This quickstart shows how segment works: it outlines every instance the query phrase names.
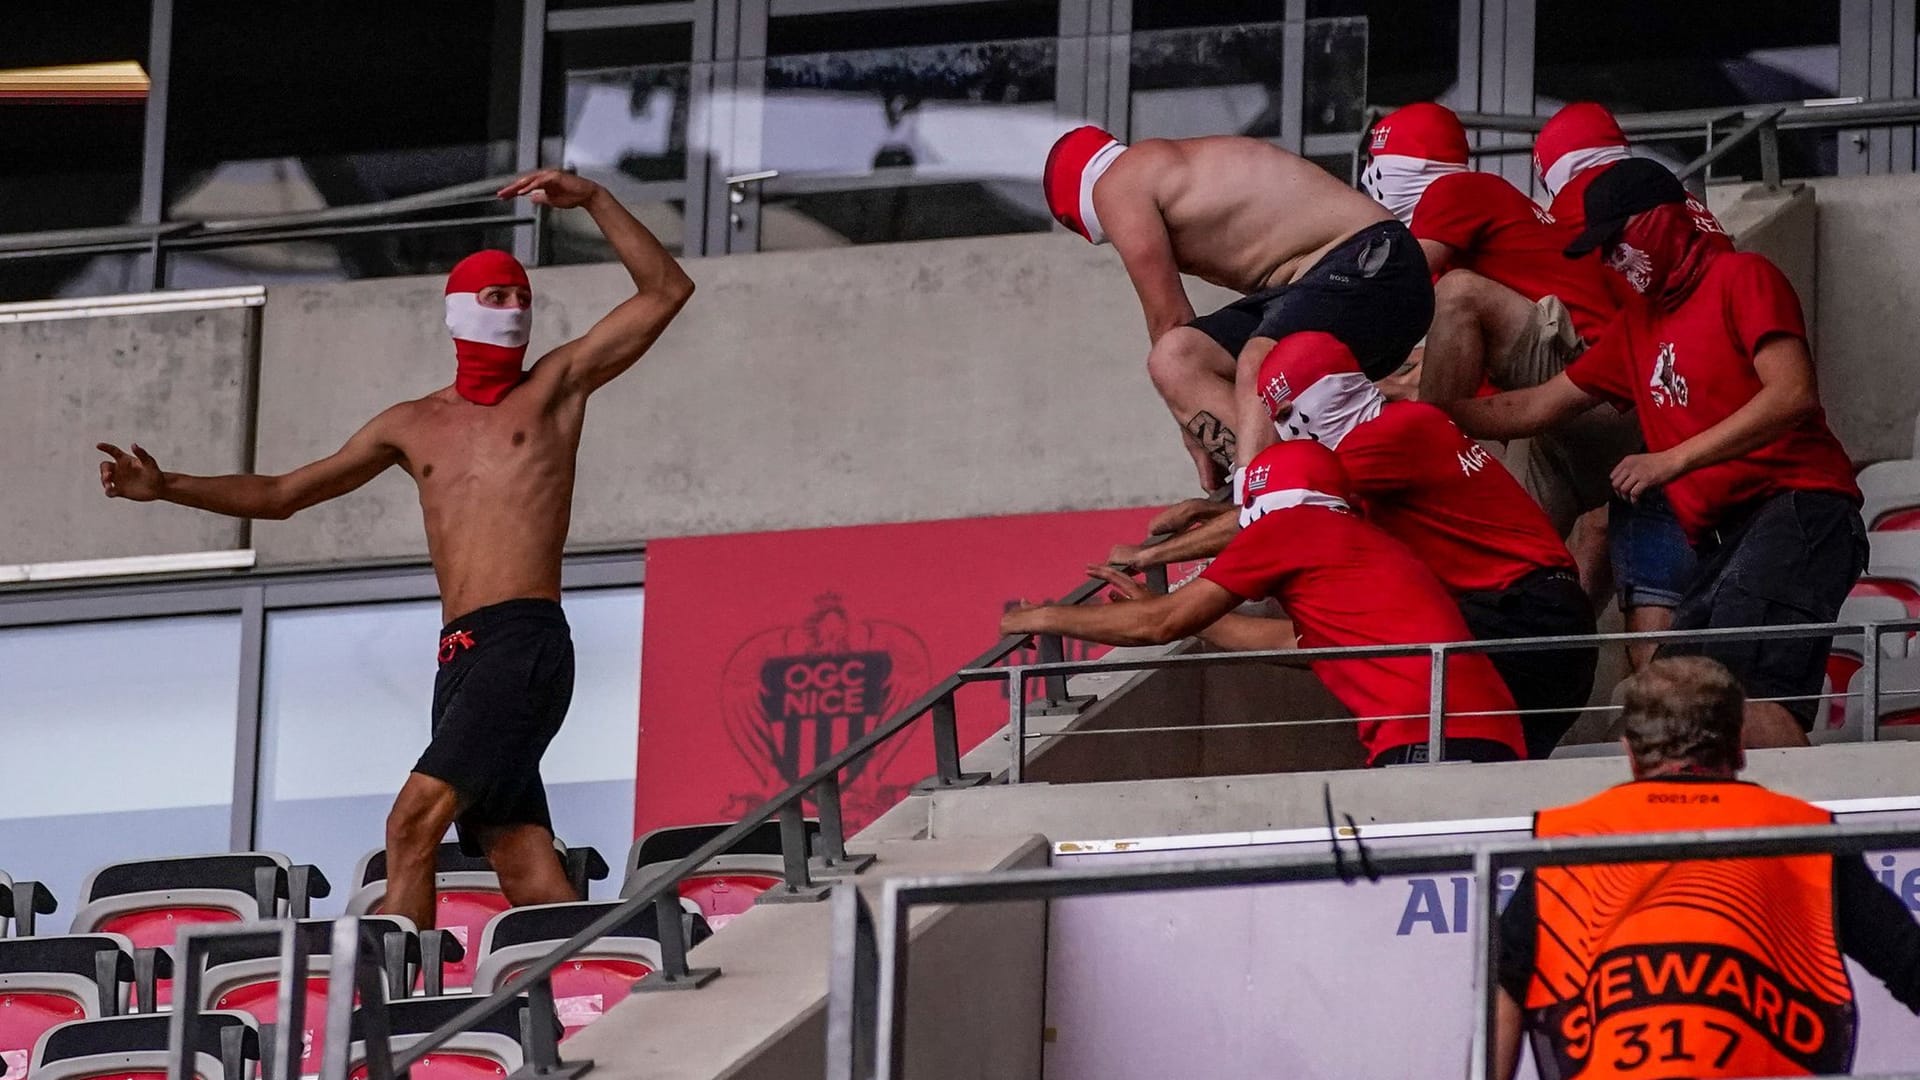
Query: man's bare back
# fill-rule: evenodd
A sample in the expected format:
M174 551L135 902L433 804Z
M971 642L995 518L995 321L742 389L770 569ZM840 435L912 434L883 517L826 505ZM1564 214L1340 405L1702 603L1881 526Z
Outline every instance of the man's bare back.
M1391 217L1381 206L1306 159L1261 140L1237 135L1173 140L1147 140L1133 146L1114 163L1093 194L1103 222L1132 216L1125 203L1155 207L1169 236L1180 271L1245 294L1294 281L1325 254L1367 226Z

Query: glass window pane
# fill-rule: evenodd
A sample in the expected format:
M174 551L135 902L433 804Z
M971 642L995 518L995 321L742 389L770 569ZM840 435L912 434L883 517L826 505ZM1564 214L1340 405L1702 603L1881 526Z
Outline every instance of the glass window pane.
M1054 112L1058 40L1042 38L769 57L764 97L738 105L743 110L758 107L761 148L756 168L778 170L781 177L765 185L761 216L762 250L1039 231L1052 228L1038 180L1046 151L1062 128Z
M276 611L268 613L258 829L261 844L316 864L339 886L321 910L338 911L352 890L346 885L360 856L384 843L384 821L392 800L428 741L440 611L434 601ZM637 747L641 591L636 588L570 592L564 599L576 648L576 687L568 719L541 763L557 833L570 843L595 845L617 867L631 841L633 785ZM596 895L612 895L620 883L616 879L596 886Z
M170 248L165 255L165 283L167 288L204 288L235 285L267 285L401 275L446 273L459 260L481 248L511 249L516 229L508 227L448 226L378 233L374 232L331 239L263 242L224 247ZM443 211L435 216L447 218L497 213L506 216L510 211L479 205Z
M1309 20L1348 18L1365 20L1365 102L1388 106L1446 98L1458 83L1459 2L1407 3L1403 0L1308 0ZM1308 51L1307 92L1311 103L1317 86L1312 48ZM1357 116L1354 124L1341 130L1353 131L1358 128Z
M207 615L0 630L0 684L7 694L0 720L8 777L0 787L0 870L46 883L61 901L61 911L41 921L43 932L60 933L68 924L83 877L100 864L123 859L223 851L229 846L241 631L238 615Z
M1624 113L1791 101L1836 96L1839 86L1839 4L1834 0L1796 4L1744 5L1732 20L1713 8L1644 0L1597 4L1567 0L1539 0L1535 64L1537 112L1549 113L1567 101L1595 100ZM1787 176L1833 175L1837 168L1837 132L1781 132L1781 167ZM1714 177L1758 177L1758 151L1737 152L1714 167ZM1654 144L1653 151L1674 165L1686 162L1704 150L1703 137Z
M1269 21L1242 25L1144 31L1133 33L1130 44L1130 140L1232 134L1273 140L1281 136L1285 23ZM1312 20L1306 24L1304 130L1307 135L1358 130L1367 101L1367 20L1359 18Z

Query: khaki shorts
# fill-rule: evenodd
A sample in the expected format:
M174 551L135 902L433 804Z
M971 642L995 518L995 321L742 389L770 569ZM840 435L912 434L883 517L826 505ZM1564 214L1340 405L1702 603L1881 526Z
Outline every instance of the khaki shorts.
M1643 438L1636 420L1605 403L1535 438L1512 441L1501 456L1508 468L1543 509L1562 536L1568 535L1579 515L1608 503L1612 493L1610 474L1622 457L1644 450ZM1516 390L1540 385L1560 374L1586 347L1573 326L1569 311L1557 297L1547 296L1536 302L1527 327L1508 354L1493 364L1488 377L1499 390Z

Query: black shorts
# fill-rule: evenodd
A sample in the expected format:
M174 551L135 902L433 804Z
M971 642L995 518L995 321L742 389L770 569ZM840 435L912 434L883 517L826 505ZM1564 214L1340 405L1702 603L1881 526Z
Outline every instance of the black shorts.
M1473 738L1448 738L1445 743L1443 761L1454 762L1494 763L1518 760L1518 756L1510 746L1499 741ZM1374 768L1395 765L1421 764L1430 761L1427 742L1422 742L1392 747L1382 751L1368 765Z
M1702 562L1694 584L1675 609L1674 630L1832 622L1867 564L1868 541L1857 503L1828 492L1788 491L1770 497L1696 546ZM1809 731L1823 703L1816 699L1822 690L1831 638L1808 638L1731 642L1679 643L1662 646L1658 655L1706 655L1728 666L1750 698L1792 697L1798 700L1780 702Z
M1529 759L1545 759L1576 720L1591 696L1598 651L1594 647L1529 651L1492 652L1487 655L1506 684L1520 710ZM1501 590L1462 594L1457 602L1475 640L1595 634L1596 622L1591 603L1573 571L1543 567Z
M1188 324L1205 333L1236 359L1251 337L1278 339L1299 331L1325 331L1342 341L1355 355L1364 373L1373 380L1392 373L1406 360L1413 346L1426 334L1433 315L1434 299L1429 268L1417 241L1400 221L1390 220L1367 227L1324 256L1297 281L1256 292Z
M493 826L536 824L551 830L552 822L538 763L564 720L574 688L574 653L568 624L559 603L543 599L517 599L490 605L454 620L442 632L432 714L432 740L412 770L447 782L459 796L458 836L464 852L483 855L481 832Z

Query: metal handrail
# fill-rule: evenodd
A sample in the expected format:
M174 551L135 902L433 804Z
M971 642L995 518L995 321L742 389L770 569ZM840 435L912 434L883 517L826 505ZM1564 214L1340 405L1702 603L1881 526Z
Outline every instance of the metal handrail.
M1875 741L1878 733L1880 645L1883 634L1920 632L1920 618L1894 620L1605 633L1394 645L1351 646L1058 661L998 667L978 665L958 671L954 678L963 683L1003 680L1007 682L1010 740L1015 748L1009 763L1007 783L1021 783L1024 777L1024 748L1029 736L1025 687L1029 679L1042 678L1060 686L1068 676L1261 663L1303 668L1320 661L1429 657L1431 676L1428 705L1428 764L1439 764L1445 753L1445 693L1448 680L1447 658L1452 655L1559 650L1629 642L1725 642L1861 635L1867 638L1861 671L1867 685L1862 690L1863 741Z
M903 1074L905 1053L907 916L914 905L1053 900L1081 896L1356 879L1350 859L1335 852L1180 860L1101 866L1053 867L890 879L882 884L877 912L854 887L836 888L829 993L827 1080L890 1080ZM1641 834L1546 838L1369 851L1366 864L1374 876L1471 871L1475 877L1473 940L1476 1007L1470 1076L1491 1078L1498 935L1492 932L1500 871L1505 868L1852 853L1920 844L1920 824L1898 825L1768 827Z

